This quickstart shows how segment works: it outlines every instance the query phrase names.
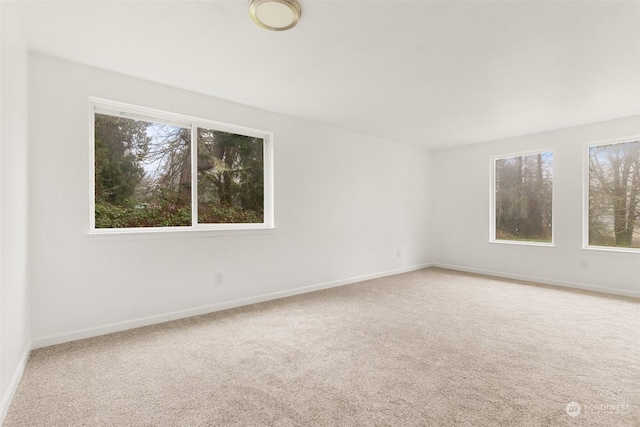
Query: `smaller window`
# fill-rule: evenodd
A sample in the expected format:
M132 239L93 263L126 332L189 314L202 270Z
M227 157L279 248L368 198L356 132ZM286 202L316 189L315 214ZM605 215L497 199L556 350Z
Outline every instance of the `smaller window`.
M588 147L588 162L589 166L588 187L588 245L592 246L636 249L640 248L640 138L615 143L592 145Z
M492 176L493 184L491 205L492 209L491 222L491 241L510 241L548 244L553 242L553 153L549 151L536 153L494 158L492 163L493 171Z

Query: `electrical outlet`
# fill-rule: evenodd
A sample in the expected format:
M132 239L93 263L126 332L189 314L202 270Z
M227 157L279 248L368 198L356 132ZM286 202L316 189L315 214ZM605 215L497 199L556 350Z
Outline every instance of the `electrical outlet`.
M589 270L590 264L588 260L581 260L580 263L580 268L583 270Z
M214 284L216 285L220 285L224 284L224 277L223 273L215 273L214 278Z
M397 250L396 253L397 258L400 258L401 256L401 251L399 250Z

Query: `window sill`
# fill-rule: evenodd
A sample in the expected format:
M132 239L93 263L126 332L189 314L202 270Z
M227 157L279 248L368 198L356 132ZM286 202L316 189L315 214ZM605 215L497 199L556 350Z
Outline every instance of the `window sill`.
M90 232L86 235L87 239L93 241L121 241L144 240L180 239L191 238L226 237L272 234L275 232L275 227L262 227L248 228L208 229L179 228L161 229L138 229L116 230L98 230Z
M532 246L545 247L555 247L555 243L535 242L527 241L523 241L495 240L490 240L489 243L503 244L510 245Z
M614 252L623 253L627 254L640 255L640 248L626 248L618 247L596 246L583 246L582 249L590 251L609 252Z

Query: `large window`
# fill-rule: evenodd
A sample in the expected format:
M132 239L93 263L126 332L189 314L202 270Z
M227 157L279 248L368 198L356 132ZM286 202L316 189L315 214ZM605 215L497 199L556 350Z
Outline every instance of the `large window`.
M552 222L553 214L553 152L548 151L536 153L494 158L492 160L493 172L491 241L510 241L548 244L553 242L553 226Z
M589 146L588 151L589 172L588 181L588 245L623 248L640 248L640 138L620 142Z
M272 228L271 137L269 133L168 113L95 99L92 102L93 119L94 159L92 202L92 232L204 229Z

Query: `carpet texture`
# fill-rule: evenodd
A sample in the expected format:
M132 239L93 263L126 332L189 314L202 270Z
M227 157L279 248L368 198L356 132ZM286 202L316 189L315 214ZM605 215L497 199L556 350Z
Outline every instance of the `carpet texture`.
M550 287L431 268L351 285L39 349L33 351L3 426L525 426L640 426L640 300Z

